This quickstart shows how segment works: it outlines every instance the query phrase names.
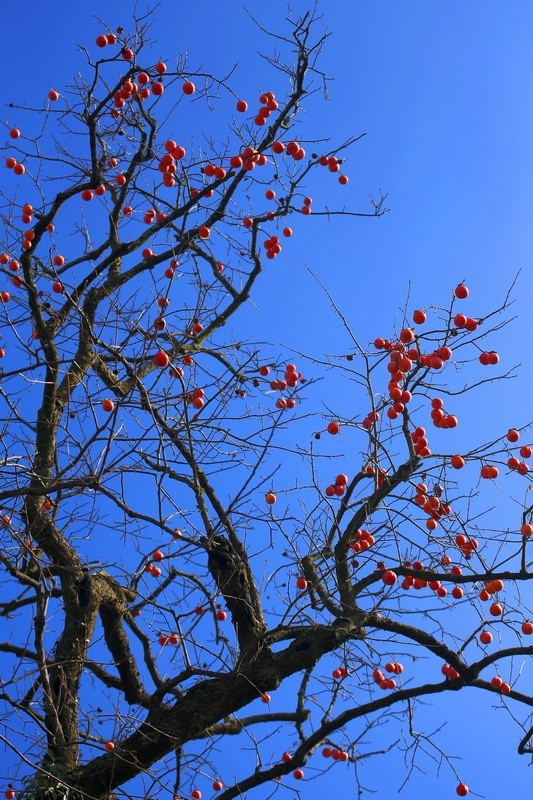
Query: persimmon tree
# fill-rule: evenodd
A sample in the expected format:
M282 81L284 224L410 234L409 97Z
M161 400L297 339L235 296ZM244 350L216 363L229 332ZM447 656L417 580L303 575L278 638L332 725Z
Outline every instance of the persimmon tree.
M241 798L257 787L290 786L346 761L359 783L363 764L374 754L385 758L403 731L407 759L416 759L414 721L419 697L445 704L448 694L472 686L491 704L513 704L519 754L531 753L531 684L521 680L521 663L533 653L533 625L526 603L531 577L532 513L526 499L531 451L525 427L512 427L459 453L448 445L459 405L513 371L500 368L492 340L508 319L509 298L481 311L464 284L447 287L428 309L406 309L401 325L362 336L331 300L347 335L347 352L335 358L312 353L289 359L239 329L239 318L261 279L276 292L276 268L284 259L294 230L305 237L316 216L377 217L385 213L382 196L365 211L348 211L338 193L348 181L342 160L358 138L341 143L319 141L298 120L307 96L325 83L317 61L326 38L315 15L308 14L274 36L279 53L270 60L277 89L244 100L234 86L239 74L221 77L190 71L183 59L155 61L149 39L149 18L135 18L133 32L103 30L86 49L86 72L70 89L52 88L41 109L13 108L4 146L6 177L3 194L1 396L2 410L1 627L3 734L13 764L5 798L99 798L115 795ZM191 103L202 103L227 117L225 136L191 148L182 141ZM315 382L332 373L349 386L350 405L313 408ZM497 479L509 497L508 526L495 528L490 493ZM429 732L424 744L447 763L451 796L469 789ZM248 734L252 749L230 771L227 756L238 734ZM330 172L332 191L326 200L309 196L319 170ZM31 113L40 122L40 133L26 136L23 121ZM334 466L341 454L346 475Z

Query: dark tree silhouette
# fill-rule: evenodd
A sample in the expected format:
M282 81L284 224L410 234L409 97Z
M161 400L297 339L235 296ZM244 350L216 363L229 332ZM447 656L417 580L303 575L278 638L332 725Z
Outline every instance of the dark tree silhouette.
M462 454L447 452L446 431L457 425L453 404L500 372L489 340L508 319L509 297L482 318L471 316L466 286L450 287L451 302L406 316L402 329L362 345L335 306L347 330L347 355L326 359L313 353L293 364L238 329L239 316L261 275L277 290L271 260L283 261L293 218L336 215L377 217L386 212L382 195L363 213L312 204L306 188L317 170L328 170L333 183L346 184L342 158L358 137L341 144L318 142L294 124L309 92L324 85L317 61L326 39L311 12L274 37L281 53L270 61L286 85L283 97L266 90L250 110L225 78L189 72L183 60L153 63L148 40L149 18L136 19L133 32L103 32L88 50L86 75L62 93L53 89L39 115L39 135L12 128L4 149L9 175L4 193L1 316L2 487L1 576L3 741L17 761L5 798L95 798L168 792L196 799L206 784L227 800L273 780L300 780L311 757L321 770L335 761L349 762L355 772L373 753L389 751L402 724L409 731L416 699L476 687L491 703L512 700L516 717L523 716L519 753L530 753L532 688L509 680L511 665L533 652L524 587L530 579L531 508L514 506L508 529L493 530L485 487L500 475L505 487L528 480L530 448L515 428ZM232 108L225 137L190 150L171 131L184 131L190 102L210 104L215 95ZM354 399L346 413L309 411L314 381L330 370L346 382ZM253 731L254 751L235 784L225 769L226 749L242 731ZM336 475L331 459L337 445L350 472ZM291 434L299 427L314 434L308 446ZM270 756L272 730L282 744L274 762ZM459 795L467 791L448 762ZM392 737L380 727L385 718L394 723ZM430 452L432 436L442 452Z

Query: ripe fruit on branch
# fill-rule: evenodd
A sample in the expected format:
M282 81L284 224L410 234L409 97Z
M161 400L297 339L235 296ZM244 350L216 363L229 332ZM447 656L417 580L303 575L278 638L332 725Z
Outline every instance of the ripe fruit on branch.
M102 402L102 407L104 411L108 412L112 412L114 409L114 402L110 399L104 399Z
M400 338L401 342L405 343L409 343L413 341L415 337L414 331L410 328L406 328L402 330L400 334Z
M276 495L272 492L268 492L265 496L265 502L270 505L271 505L275 503L277 499Z
M460 783L456 788L456 792L459 796L463 797L467 795L469 793L469 789L467 785L463 783Z
M459 455L454 455L451 459L451 466L455 469L460 469L464 467L465 463L464 459Z
M301 590L305 590L306 589L308 584L306 579L302 576L301 576L297 578L296 584L297 588Z
M466 285L460 284L456 287L456 288L454 293L456 298L460 299L464 299L469 296L469 291Z
M383 572L381 578L383 583L388 586L392 586L397 580L397 576L395 572L391 570L387 570Z
M196 89L195 85L192 81L187 81L182 85L182 89L183 93L187 95L191 95L195 93Z
M489 352L483 352L479 357L479 362L483 365L496 365L499 361L499 357L497 353L493 351Z
M327 428L327 432L332 435L334 435L338 434L340 430L340 426L338 422L334 421L332 421L328 423Z
M115 749L115 745L112 741L108 741L105 745L105 750L109 752L111 752Z
M481 477L487 479L493 479L497 478L499 474L499 470L494 466L486 465L481 468Z
M153 360L155 365L161 368L168 366L170 359L166 352L162 350L160 350L154 355Z

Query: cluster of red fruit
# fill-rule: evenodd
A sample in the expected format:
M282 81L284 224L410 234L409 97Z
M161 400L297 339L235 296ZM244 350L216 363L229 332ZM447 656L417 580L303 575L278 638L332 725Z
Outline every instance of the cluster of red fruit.
M175 185L175 180L174 176L177 169L177 162L184 158L186 151L183 147L178 145L174 140L167 140L165 143L165 153L158 162L158 171L162 173L162 179L163 185L170 188ZM150 209L152 220L149 217L147 212L144 217L144 222L151 225L156 215L154 210ZM225 171L220 168L223 174L221 177L225 176ZM158 220L164 218L164 214L162 218L158 216Z
M460 677L458 671L449 664L444 664L441 668L441 672L447 680L456 680Z
M499 361L499 357L498 353L494 351L488 352L482 352L479 357L479 362L483 365L496 365Z
M443 598L447 596L448 590L443 586L439 580L427 580L421 577L417 577L410 575L406 575L401 584L401 589L408 590L412 588L419 590L427 587L434 591L438 597ZM388 586L392 586L396 583L398 576L393 570L381 568L381 579L384 584ZM452 597L458 600L462 598L464 593L461 587L455 586L451 593ZM489 612L494 616L501 615L503 608L498 604L494 603ZM418 571L424 570L423 562L417 561L411 565L407 564L412 569ZM462 548L462 552L466 555L471 556L471 550L467 550L468 545L466 537L463 537L464 541ZM451 568L451 575L459 576L463 573L460 567L455 566ZM475 549L478 545L477 540L471 540L471 548ZM448 556L443 557L443 563L448 564L450 560ZM491 595L487 595L487 599Z
M494 676L491 680L491 684L493 688L497 690L502 694L509 694L511 690L510 685L502 680L502 678L498 676Z
M491 580L486 580L483 585L484 587L479 593L479 599L482 601L486 601L490 599L493 595L504 590L504 582L500 579L493 579Z
M32 217L34 210L33 206L29 203L25 203L22 207L21 220L24 224L30 224L32 221ZM47 229L49 232L53 232L54 228L52 224L47 225Z
M170 634L160 634L158 640L159 644L162 646L173 645L177 645L179 642L179 636L175 632Z
M429 446L429 442L426 436L426 429L419 426L411 433L411 437L415 454L420 457L426 457L432 454Z
M479 542L474 538L468 537L463 534L458 534L455 538L455 542L464 558L468 560L472 557L474 553L479 547ZM452 574L454 574L454 569L461 569L458 567L452 567Z
M529 470L529 465L525 462L521 462L518 458L511 456L508 460L508 467L512 470L516 470L519 474L526 475ZM519 431L515 429L509 429L506 437L510 443L516 443L520 436ZM520 447L519 453L522 458L530 458L533 453L533 447L526 445Z
M298 372L295 364L290 363L286 365L284 379L275 379L270 382L270 389L282 392L288 389L292 389L297 388L298 382L305 383L305 378ZM297 401L292 397L287 398L278 398L275 404L277 409L291 409L295 407ZM265 365L259 368L259 374L264 377L270 374L270 367Z
M429 515L429 519L426 522L426 528L430 531L436 530L439 520L444 516L448 516L452 511L451 506L447 503L443 503L438 496L434 495L428 496L428 486L424 483L419 483L416 487L416 493L414 501L423 511Z
M453 321L456 328L465 328L467 331L472 332L476 330L481 321L468 317L461 313L459 313L454 316Z
M282 248L279 237L276 234L264 240L263 245L266 251L266 255L268 259L273 259L282 252ZM283 236L292 236L292 229L286 227L283 231Z
M93 199L95 195L100 196L106 193L106 188L103 184L99 184L94 190L94 191L88 188L84 189L81 193L81 197L85 202L89 202Z
M113 33L109 33L107 34L101 34L97 36L96 41L96 45L101 48L105 47L108 45L112 45L116 44L117 40L117 36Z
M358 553L367 550L375 544L375 539L368 530L360 530L360 529L355 532L353 541L350 544L350 548L353 552Z
M205 395L204 391L200 388L195 388L194 390L186 395L186 401L192 405L194 409L199 410L203 408L205 404Z
M348 676L348 670L346 667L342 666L337 668L332 671L332 677L337 680Z
M451 359L452 351L447 347L441 347L430 355L422 355L416 347L406 349L405 345L413 341L416 336L411 328L405 328L400 332L400 342L394 343L379 337L374 342L375 349L383 349L390 353L389 362L387 366L391 379L388 385L389 395L392 403L387 412L387 416L392 420L396 419L405 409L406 404L412 399L411 393L402 389L401 385L411 370L417 365L436 370L441 369L445 361ZM436 415L432 419L440 421L447 416L443 413ZM445 423L436 427L448 427ZM457 425L456 419L450 417L450 421L454 420ZM452 423L449 427L456 426Z
M375 411L371 411L367 416L362 423L362 427L366 430L371 430L374 425L380 418L379 412Z
M346 488L348 481L348 476L344 474L338 474L335 479L335 483L330 485L326 487L325 491L326 497L341 496L345 494Z
M441 346L429 354L418 354L418 362L420 366L437 371L441 369L446 361L450 360L453 353L449 347L445 346Z
M151 87L146 86L150 80L148 73L142 72L137 76L138 83L129 79L125 80L121 87L113 95L115 109L120 109L124 107L127 102L133 99L141 102L146 99L152 94L157 97L164 93L164 88L160 79L152 83ZM161 63L156 66L165 66L165 71L167 66Z
M468 331L471 332L475 331L482 321L471 318L461 313L459 313L454 316L454 324L456 328L464 328ZM456 288L454 292L455 297L459 299L466 299L469 294L469 289L463 284L459 284Z
M324 156L320 158L318 163L322 166L327 167L330 172L334 173L338 173L340 170L340 161L337 157L333 156ZM348 184L349 180L348 175L341 174L338 178L339 183L342 185Z
M252 171L257 166L265 166L268 162L267 156L263 153L259 153L255 148L248 146L238 155L230 156L229 163L233 169L240 169L242 168L248 171Z
M386 678L383 672L378 668L373 670L372 676L376 684L383 690L387 690L396 688L397 684L395 680L391 678ZM393 662L386 665L385 669L389 672L400 675L403 670L403 665Z
M9 265L9 269L14 272L17 272L20 268L20 263L16 260L11 260L7 254L3 253L0 256L0 264L5 265Z
M117 118L120 114L120 110L128 100L133 99L141 102L151 96L159 97L165 92L161 77L167 72L167 65L163 62L158 62L153 69L157 75L157 80L153 80L148 72L140 72L137 76L137 82L127 79L122 86L114 95L114 103L115 107L111 113L112 117ZM117 43L117 38L114 33L100 34L96 39L97 46L102 48ZM185 81L182 86L183 93L190 96L196 92L196 86L190 81ZM121 50L121 55L124 60L131 62L134 58L134 53L129 47L125 46ZM54 100L58 99L59 95L53 97L49 95L49 99Z
M446 597L449 591L438 580L428 581L420 577L415 577L411 575L406 575L403 580L401 585L401 589L408 590L412 588L416 590L420 590L427 587L434 591L437 596L441 598ZM406 564L406 566L410 566L412 570L421 571L425 569L424 564L420 561L416 561L411 564ZM459 599L457 595L453 595L453 590L451 595Z
M442 429L450 429L455 428L458 424L457 416L448 414L444 410L444 403L442 399L438 397L431 399L431 407L432 409L430 414L434 427Z
M448 590L438 580L428 581L419 577L415 577L411 575L406 575L401 584L401 589L408 590L412 588L419 590L429 587L439 597L443 598L448 595ZM452 595L458 599L460 599L453 594L452 590ZM415 562L416 565L421 562Z
M160 577L162 573L161 569L152 562L161 562L164 558L164 553L160 550L155 550L152 555L151 562L147 563L144 568L144 572L148 573L154 577Z
M305 149L300 146L299 143L293 140L285 144L281 141L277 141L272 144L272 150L276 155L280 155L285 152L296 161L301 161L306 155Z
M349 759L349 754L345 751L335 748L325 747L322 751L322 756L325 758L331 758L336 761L347 762Z
M267 119L269 118L272 112L278 110L279 106L272 91L271 91L260 94L259 99L260 107L254 119L256 125L261 126L265 124ZM243 101L238 101L237 106L236 105L238 111L246 111L248 105Z
M312 211L311 207L312 205L312 198L311 198L307 196L303 198L303 205L300 210L300 212L304 215L310 215Z
M11 156L6 158L5 165L7 168L13 170L14 174L18 176L22 176L26 171L25 166L17 161L14 157ZM17 138L12 136L13 131L11 131L12 138ZM17 128L13 130L18 130Z
M499 476L499 472L498 468L492 465L484 465L481 469L481 478L486 479L495 479Z

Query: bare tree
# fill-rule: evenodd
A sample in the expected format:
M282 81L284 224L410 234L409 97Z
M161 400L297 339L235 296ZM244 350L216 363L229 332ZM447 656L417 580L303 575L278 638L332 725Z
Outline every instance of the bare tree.
M17 761L5 798L88 798L168 792L197 799L206 784L227 800L268 782L301 780L306 761L349 762L359 784L361 764L398 743L381 728L384 718L405 729L407 760L414 764L419 742L446 762L435 737L413 732L417 699L475 687L492 703L513 701L521 755L531 752L530 694L515 666L533 653L523 587L530 579L531 506L516 501L509 529L495 531L484 486L505 472L505 484L528 482L530 448L515 429L464 453L430 452L429 424L439 444L457 423L453 402L496 375L498 356L484 344L508 319L509 297L482 319L467 317L467 287L458 286L449 304L406 316L402 328L369 344L360 343L332 297L333 309L346 327L347 352L339 356L300 355L289 364L235 329L261 273L276 291L272 260L282 261L293 215L381 216L385 211L383 195L365 213L313 207L305 187L316 170L327 170L344 185L343 156L357 138L336 146L294 127L306 95L325 86L317 61L327 38L311 12L274 37L278 54L269 61L287 82L284 98L265 90L256 114L231 90L231 78L189 72L184 61L152 63L149 44L150 17L136 19L134 32L102 33L87 52L87 75L63 94L52 89L44 108L34 110L43 124L37 137L12 128L4 155L14 177L3 195L2 320L2 603L2 702L7 722L0 737ZM224 141L203 143L192 153L166 131L186 119L189 102L212 103L216 97L231 102L235 111ZM311 413L304 397L323 374L345 380L357 401ZM246 731L253 746L236 784L225 772L225 746ZM334 474L333 443L350 463L349 474ZM310 445L296 444L290 434L299 425L313 433ZM272 761L272 731L286 745ZM460 486L464 468L484 480ZM458 794L469 791L447 760ZM280 709L273 694L287 683Z

